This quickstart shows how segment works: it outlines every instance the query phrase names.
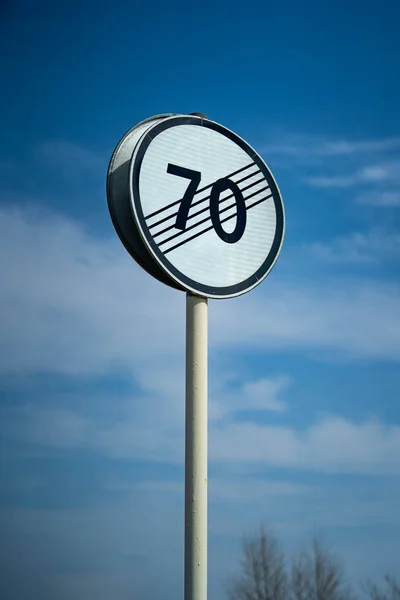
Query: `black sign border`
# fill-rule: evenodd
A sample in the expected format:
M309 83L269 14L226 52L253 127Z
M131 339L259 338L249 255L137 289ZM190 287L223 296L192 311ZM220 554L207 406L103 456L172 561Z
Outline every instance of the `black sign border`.
M279 254L283 241L285 225L285 220L283 204L280 192L272 174L263 160L247 142L228 129L214 122L199 117L189 116L178 116L168 118L149 129L137 146L136 154L132 160L130 174L130 186L133 214L137 228L152 255L168 276L178 284L196 295L220 299L238 296L251 290L263 280L273 268ZM172 264L159 248L153 238L146 223L142 208L139 190L140 172L144 156L149 146L156 136L167 129L181 125L188 125L201 126L214 130L228 138L244 150L260 169L269 184L274 202L276 213L276 227L274 239L270 250L264 262L252 276L235 285L220 287L204 285L186 276Z

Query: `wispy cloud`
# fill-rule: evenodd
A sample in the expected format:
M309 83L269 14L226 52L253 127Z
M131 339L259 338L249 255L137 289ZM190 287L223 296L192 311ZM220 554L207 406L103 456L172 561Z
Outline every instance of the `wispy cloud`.
M320 157L345 157L363 154L372 154L395 151L400 149L400 137L377 139L351 140L342 138L330 139L325 137L307 134L301 134L293 135L283 134L279 142L264 146L263 151L266 156L271 155L285 155L289 157L305 158Z
M374 419L357 422L337 416L326 416L304 429L286 425L278 426L232 421L215 422L210 428L210 460L219 463L249 463L285 468L331 473L400 474L400 426L386 424ZM94 418L83 417L65 409L42 409L37 406L28 405L18 408L11 409L5 419L5 439L9 438L37 444L47 448L88 450L98 452L101 456L129 460L139 457L143 460L156 460L181 464L183 460L183 424L178 419L174 430L159 419L153 419L151 428L139 417L132 414L110 424L104 424ZM156 406L161 406L162 398L158 397Z
M400 161L391 161L393 162L373 164L363 167L348 175L320 176L316 176L304 178L303 181L313 187L328 188L345 188L360 185L388 183L400 183Z
M323 260L331 263L354 264L379 264L382 260L389 261L400 259L400 234L392 231L376 230L365 233L357 232L336 238L328 243L312 243L307 247L314 255Z
M264 378L259 380L246 382L234 390L230 390L228 394L220 391L216 398L211 398L210 415L213 420L219 420L228 415L245 410L257 410L282 413L287 409L287 405L280 397L281 393L289 386L290 380L286 376L273 379L268 379Z
M151 375L151 366L158 360L158 369L167 377L171 365L183 360L184 332L184 295L160 285L137 267L116 240L96 238L75 222L39 209L24 211L4 207L0 212L0 267L4 278L0 291L1 325L0 348L2 370L61 372L71 374L104 372L115 366L128 366L134 375L148 373L146 385L153 386L158 384ZM314 284L297 280L294 273L288 283L276 278L268 285L268 312L262 289L238 299L220 303L212 303L210 341L213 347L283 349L315 349L336 350L349 357L379 357L394 360L400 360L400 331L392 325L399 321L398 286L389 282L357 279L321 280Z
M399 321L399 286L380 280L353 278L324 280L320 277L317 285L288 283L269 287L266 312L266 300L262 295L253 294L223 306L217 305L210 316L218 325L212 335L213 343L223 347L231 347L240 340L241 348L264 349L315 349L333 351L343 360L362 358L377 358L395 360L400 360L400 328L396 325Z
M338 190L361 187L368 188L358 194L357 200L362 203L383 207L400 205L400 182L400 137L357 140L338 138L330 138L309 134L282 134L280 140L264 146L263 153L267 161L281 168L295 169L296 176L304 184L312 188Z
M265 426L248 423L238 423L210 430L210 449L212 459L218 461L238 461L259 462L270 465L330 472L367 473L387 473L400 474L400 426L389 426L373 420L357 423L338 417L328 417L311 426L304 431L300 431L287 427L279 427Z
M183 320L171 318L171 314L184 310L184 295L163 288L134 265L116 239L109 240L93 237L80 225L59 215L42 210L38 207L23 211L4 207L0 211L1 254L0 263L3 279L0 295L0 305L4 310L2 322L2 339L0 346L2 369L39 370L73 373L106 370L112 365L141 363L143 358L156 351L175 357L179 345L179 334L183 338ZM163 302L159 302L160 291L163 295ZM159 342L153 346L155 337Z
M367 204L372 206L385 207L395 207L400 206L400 190L377 190L361 194L357 197L357 201L362 204Z

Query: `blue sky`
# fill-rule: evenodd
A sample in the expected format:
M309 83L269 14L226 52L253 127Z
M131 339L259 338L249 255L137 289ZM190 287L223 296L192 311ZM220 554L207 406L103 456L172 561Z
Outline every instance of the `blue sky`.
M239 299L210 302L210 424L209 591L214 600L224 599L224 584L238 564L241 537L263 522L273 529L290 555L318 531L344 559L351 580L382 576L387 569L398 573L400 550L400 307L400 152L399 5L393 1L241 3L203 2L108 3L73 0L67 3L3 2L0 23L2 93L0 97L0 262L3 283L0 290L1 477L0 482L1 598L25 599L182 598L183 546L184 295L155 282L128 257L112 227L105 200L105 177L109 157L122 134L137 122L156 113L201 111L245 138L263 156L278 181L286 208L286 239L277 265L262 285Z

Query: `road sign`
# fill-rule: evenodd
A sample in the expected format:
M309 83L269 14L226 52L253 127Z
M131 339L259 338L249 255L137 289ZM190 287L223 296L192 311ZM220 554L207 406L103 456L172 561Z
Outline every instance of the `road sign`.
M265 162L245 141L231 131L200 114L184 115L165 114L150 118L138 124L125 135L116 148L110 162L107 178L107 198L112 221L121 240L132 257L149 273L167 285L186 291L186 407L185 432L185 600L207 600L207 501L208 321L208 298L226 298L240 295L252 289L262 281L273 267L281 249L284 232L284 210L278 187Z
M284 233L284 213L282 201L276 182L264 161L245 141L227 128L199 116L161 115L142 122L125 135L116 149L110 164L108 178L108 199L113 222L124 244L138 263L150 273L168 285L210 298L226 298L243 294L258 285L271 270L280 252Z

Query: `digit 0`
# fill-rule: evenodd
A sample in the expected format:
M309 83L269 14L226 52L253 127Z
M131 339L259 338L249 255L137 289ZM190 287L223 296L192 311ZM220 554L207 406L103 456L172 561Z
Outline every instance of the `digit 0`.
M246 220L247 216L245 203L243 195L236 183L227 178L221 178L215 182L211 190L210 199L210 211L212 224L218 236L224 241L228 243L235 243L240 240L244 233L246 226ZM237 210L236 219L236 225L234 230L229 233L224 230L222 226L222 223L230 218L229 216L221 220L219 205L221 193L226 190L231 190L235 198Z

